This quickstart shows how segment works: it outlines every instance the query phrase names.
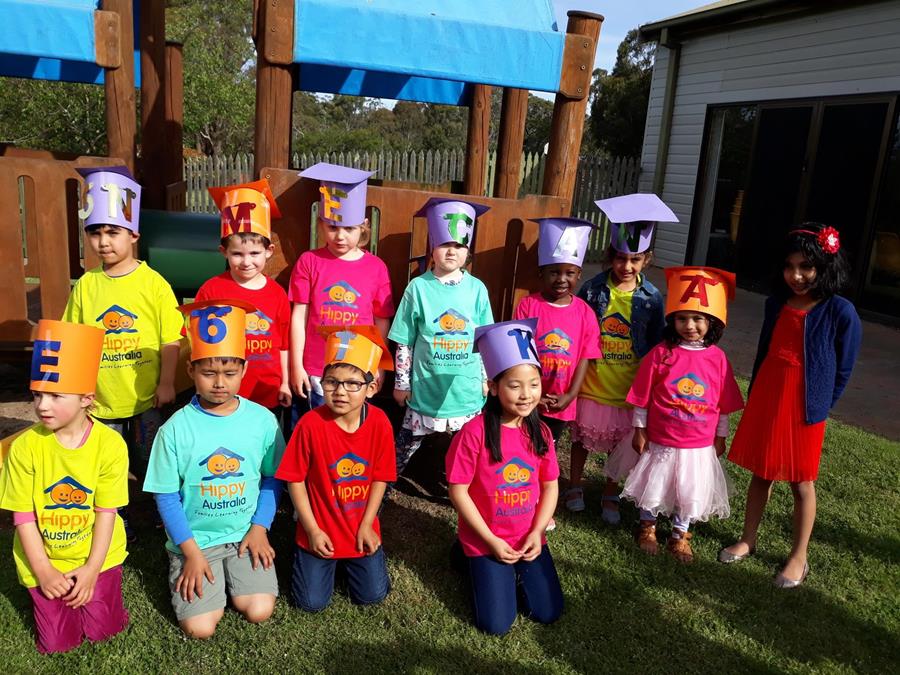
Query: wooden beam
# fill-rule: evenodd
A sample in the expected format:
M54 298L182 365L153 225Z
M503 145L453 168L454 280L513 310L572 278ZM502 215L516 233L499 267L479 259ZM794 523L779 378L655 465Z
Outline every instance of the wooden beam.
M164 101L165 105L165 126L166 130L165 159L163 163L164 184L168 186L183 180L183 54L181 42L167 41L165 47L166 72Z
M168 137L165 113L166 73L165 30L165 5L163 0L141 0L140 7L141 94L141 168L139 180L143 187L142 203L146 208L163 209L165 205L165 173L166 149L170 142Z
M561 70L559 92L570 98L581 99L588 95L593 71L593 60L596 48L594 41L587 35L570 33L566 35L566 39Z
M528 101L528 91L522 89L504 88L503 93L495 175L494 197L516 199L518 194Z
M473 86L472 98L469 109L464 179L465 193L469 195L484 196L486 176L491 107L491 93L492 89L489 85L477 84Z
M118 14L108 11L96 10L94 14L95 44L95 58L97 65L106 68L118 68L121 64L121 57L119 45L121 26Z
M292 73L293 65L276 63L269 60L269 54L278 58L278 48L270 48L270 44L283 45L287 36L293 36L293 8L288 16L279 5L294 4L270 0L260 0L257 7L258 14L256 18L257 66L257 88L256 105L254 175L258 176L263 167L288 168L289 162L291 135L291 122L293 83Z
M588 97L570 98L559 92L556 96L552 121L550 144L546 165L542 190L543 194L560 197L566 200L570 211L573 195ZM601 15L577 11L568 11L568 18L567 34L584 36L592 42L589 61L592 65L603 19Z
M120 66L116 68L106 68L104 81L105 89L105 105L108 148L107 155L111 157L121 157L132 174L136 173L135 159L136 113L134 62L133 8L131 0L102 0L102 9L118 14L121 28L119 42Z

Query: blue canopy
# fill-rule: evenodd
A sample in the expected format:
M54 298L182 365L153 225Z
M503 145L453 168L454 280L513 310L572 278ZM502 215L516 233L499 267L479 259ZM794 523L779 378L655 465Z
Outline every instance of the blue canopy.
M99 0L0 0L0 76L8 76L59 81L90 83L103 83L105 70L96 64L94 14L99 7ZM134 1L135 65L135 85L140 83L140 58L137 25L139 14L139 1Z
M300 90L413 100L460 105L468 102L468 84L476 83L554 92L559 88L565 37L556 27L550 0L517 0L513 3L484 0L295 0L293 61L300 65L297 81Z

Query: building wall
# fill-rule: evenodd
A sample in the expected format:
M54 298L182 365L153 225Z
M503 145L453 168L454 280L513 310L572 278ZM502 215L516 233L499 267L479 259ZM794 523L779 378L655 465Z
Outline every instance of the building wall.
M682 46L664 187L661 197L679 215L680 224L662 226L657 235L655 251L659 265L671 265L684 263L706 113L709 105L900 91L900 0L891 0L735 29L682 41ZM659 46L651 88L642 157L641 190L651 191L654 178L669 50Z

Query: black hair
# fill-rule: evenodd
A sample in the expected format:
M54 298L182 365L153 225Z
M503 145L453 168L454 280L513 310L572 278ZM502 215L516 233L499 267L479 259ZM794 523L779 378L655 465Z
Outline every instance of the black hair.
M724 323L718 318L703 312L696 312L708 318L709 326L707 331L702 341L704 346L707 347L717 344L723 336L725 327ZM680 344L683 340L675 328L674 319L676 312L672 312L666 318L663 330L663 341L670 350Z
M98 231L102 228L110 228L114 230L122 230L130 232L134 232L128 228L122 226L109 223L96 223L89 226L85 227L85 232L89 233L91 232Z
M221 238L221 243L222 247L227 249L228 243L232 237L238 237L241 243L251 242L254 243L261 243L265 248L269 248L272 244L271 240L267 237L255 232L237 232Z
M603 269L606 270L611 268L617 255L624 255L628 256L633 255L640 255L644 256L644 265L646 266L652 263L653 255L652 249L649 249L640 253L627 253L619 251L610 244L605 251L601 264Z
M502 462L501 439L501 418L503 411L499 398L490 392L482 412L484 425L485 443L491 454L491 462L496 463ZM542 430L542 423L536 407L522 421L522 433L527 435L534 453L541 458L550 450ZM494 382L499 382L508 371L504 370L493 378Z
M228 365L232 363L236 363L242 366L245 362L245 360L237 357L221 356L214 356L210 357L205 357L191 361L192 365L196 367L199 364L206 362L224 365Z
M326 366L323 371L323 377L332 370L339 368L349 368L361 373L366 384L369 384L375 379L371 372L366 372L354 365L349 363L335 362L337 363L331 363Z
M777 294L783 297L790 297L790 290L785 283L783 271L785 262L790 255L798 252L816 269L816 279L809 293L819 301L837 294L848 284L850 277L850 266L844 250L840 249L834 254L825 251L820 244L816 235L827 226L816 222L805 222L790 228L783 241L778 260L774 286L777 290Z

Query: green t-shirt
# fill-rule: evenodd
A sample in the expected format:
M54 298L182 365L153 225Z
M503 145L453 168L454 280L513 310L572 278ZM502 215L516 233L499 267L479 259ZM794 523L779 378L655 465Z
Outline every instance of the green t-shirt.
M482 391L482 368L480 355L473 353L474 332L476 327L494 322L486 287L477 278L465 273L458 284L446 285L437 280L430 270L411 281L402 298L389 334L389 339L413 348L410 408L423 415L441 419L463 416L479 412L485 401Z

